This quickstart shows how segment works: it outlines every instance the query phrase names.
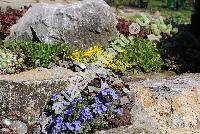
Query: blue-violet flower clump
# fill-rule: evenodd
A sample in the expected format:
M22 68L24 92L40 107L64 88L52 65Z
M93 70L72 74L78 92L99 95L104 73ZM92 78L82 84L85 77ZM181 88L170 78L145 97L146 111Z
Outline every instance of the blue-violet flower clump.
M98 125L93 122L98 122L98 118L102 120L102 117L106 122L107 116L108 116L112 114L118 115L122 115L122 110L116 105L115 101L118 101L118 94L113 89L105 88L99 90L93 98L89 95L83 95L79 96L79 97L66 99L64 95L60 94L53 94L47 106L45 111L46 115L50 117L50 119L46 128L47 133L51 134L78 133L86 133L92 130L94 126L95 125L93 124Z

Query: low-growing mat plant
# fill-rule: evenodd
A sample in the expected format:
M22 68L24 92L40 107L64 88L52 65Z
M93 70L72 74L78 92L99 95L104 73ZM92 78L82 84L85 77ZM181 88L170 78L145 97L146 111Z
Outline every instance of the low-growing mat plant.
M129 67L130 71L134 73L141 72L147 73L150 72L156 72L160 71L163 64L164 64L162 60L158 50L155 43L151 41L148 40L131 37L126 38L126 41L124 36L120 38L116 39L113 43L121 48L123 51L117 55L116 59L118 59L124 62L125 62L129 63L131 67ZM126 47L121 47L124 46Z
M24 68L24 59L11 51L7 49L0 49L0 72L7 73L8 73L8 74L17 72L19 70Z
M73 89L66 88L61 94L53 94L45 109L45 114L50 117L50 119L47 126L46 127L46 132L49 134L58 134L62 133L75 134L83 134L96 132L94 131L104 129L109 126L108 125L108 118L111 117L117 117L115 118L122 116L123 112L123 111L119 106L118 102L119 98L118 94L114 89L110 88L101 87L95 94L91 95L91 93L81 92L80 93L77 97L64 97L67 96L73 92Z
M126 38L122 34L121 36L110 41L109 45L104 49L96 46L92 47L85 51L83 50L74 50L71 55L69 59L80 62L89 63L95 62L99 64L104 67L109 68L115 72L119 72L125 74L130 71L134 73L141 72L145 73L152 72L156 72L160 71L163 64L164 64L162 60L158 50L155 43L151 41L148 40L131 37L131 36Z
M31 68L42 67L48 67L48 65L52 62L58 62L59 60L63 60L63 58L71 53L71 49L68 44L50 44L42 43L24 42L17 42L19 43L8 44L10 43L4 44L5 49L6 48L9 49L17 54L19 54L20 56L21 53L25 55L25 64L28 65L26 66Z
M115 56L112 52L116 50L109 51L109 49L105 49L101 47L95 46L93 47L91 47L87 50L74 50L71 55L70 58L71 60L86 63L92 63L97 62L102 66L110 69L116 72L121 71L119 72L124 72L129 66L130 65L126 62L122 61L118 59L113 59ZM117 54L117 51L114 53ZM113 58L110 57L112 56Z

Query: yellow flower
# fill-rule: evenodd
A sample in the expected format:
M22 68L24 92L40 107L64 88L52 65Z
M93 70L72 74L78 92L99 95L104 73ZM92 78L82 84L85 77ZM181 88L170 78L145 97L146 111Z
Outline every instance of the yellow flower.
M97 60L97 55L102 55L104 51L103 50L101 47L95 46L94 47L90 47L87 51L78 50L74 50L72 53L71 57L70 57L72 60L86 63L96 62Z
M92 47L89 48L89 49L85 51L81 50L75 50L73 51L71 56L70 57L72 60L81 62L85 63L89 63L96 62L98 60L100 60L102 62L103 66L111 69L115 71L119 71L123 72L124 71L129 67L130 67L130 64L121 60L117 59L114 59L113 61L113 53L109 53L105 55L104 56L104 51L102 47L96 46Z

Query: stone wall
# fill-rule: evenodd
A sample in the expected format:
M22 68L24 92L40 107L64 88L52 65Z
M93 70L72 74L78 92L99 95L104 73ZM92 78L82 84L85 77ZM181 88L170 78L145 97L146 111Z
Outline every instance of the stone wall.
M130 134L132 133L137 134L141 133L150 134L200 134L200 85L199 74L185 74L183 75L164 78L155 76L150 78L140 79L142 80L128 83L131 87L134 100L134 105L132 109L132 126L122 127L118 128L107 131L102 131L98 133L109 134L113 133L118 134L123 134L125 133Z
M200 133L200 79L200 74L185 74L180 76L162 77L158 76L148 77L138 77L127 83L130 87L134 104L131 111L132 119L132 125L118 128L106 131L101 131L96 133L103 133L107 134L112 133L116 134L133 133L131 132L140 133L146 133L177 134L177 133L184 134L188 133L195 134ZM0 77L0 96L2 105L0 105L2 109L7 117L13 117L11 113L17 113L22 117L26 117L28 116L34 118L33 122L39 117L40 113L44 107L46 101L53 92L58 92L65 88L65 84L70 84L72 79L76 79L80 76L86 76L83 78L92 78L92 71L80 72L73 72L67 69L61 68L56 68L48 70L34 70L14 75L6 75Z
M21 74L10 75L0 76L0 109L3 114L4 117L12 117L22 119L26 121L34 122L38 118L50 96L55 92L59 92L65 88L69 83L69 78L77 74L69 70L60 68L54 68L56 69L49 70L43 69L45 70L39 70L37 69L21 73Z

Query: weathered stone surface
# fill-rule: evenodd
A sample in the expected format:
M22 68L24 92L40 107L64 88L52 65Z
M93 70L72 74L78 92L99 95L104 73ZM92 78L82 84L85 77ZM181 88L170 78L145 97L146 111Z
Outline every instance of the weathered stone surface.
M117 128L105 131L101 131L94 133L97 134L150 134L152 133L142 128L135 128L135 127L131 125L132 126L124 126Z
M11 28L11 34L8 40L17 40L15 41L33 40L34 36L34 31L40 41L45 42L63 42L67 43L68 42L75 47L84 47L82 46L88 47L88 45L99 44L106 45L107 40L112 36L116 35L116 24L117 22L115 16L111 11L110 7L102 0L84 0L80 1L70 4L52 4L42 3L36 4L31 8L27 12L19 21L18 23Z
M10 127L11 125L11 129L15 131L15 132L19 134L23 134L27 132L27 128L26 124L20 121L12 121Z
M174 76L166 78L155 77L139 79L128 83L131 89L134 105L131 112L132 116L132 125L104 131L100 131L96 133L111 134L137 134L141 133L150 134L188 134L199 134L200 132L200 74L187 74L179 76ZM88 70L87 66L86 72L73 72L64 68L44 69L34 70L10 76L11 75L6 75L0 76L0 108L5 111L4 116L11 117L12 113L19 114L20 117L28 117L34 119L29 121L33 122L36 121L43 124L47 123L47 120L42 116L38 119L41 111L44 107L46 101L53 92L58 92L64 88L66 84L72 86L74 84L81 83L77 85L82 87L95 76L98 75L99 70L95 70L91 65ZM44 130L44 124L41 128ZM40 131L39 129L34 131Z
M132 114L133 118L132 122L134 127L141 127L153 133L172 134L178 134L176 133L184 134L189 133L196 134L200 133L200 83L199 79L194 77L196 75L194 74L190 75L186 75L174 77L167 79L150 79L144 80L130 84L133 92L134 97L134 103L137 107L132 108Z
M17 118L19 119L23 118L23 120L31 122L34 122L41 113L45 105L45 104L51 95L56 92L59 92L66 87L69 83L69 79L75 75L77 74L75 73L70 70L62 68L55 68L50 70L45 69L41 70L42 69L37 69L21 73L22 74L6 75L0 75L0 109L2 110L4 118L5 117Z
M109 130L96 132L98 134L159 134L200 134L200 79L199 74L185 74L180 76L175 76L165 78L161 77L154 76L150 76L150 79L141 79L134 82L130 82L131 89L133 94L134 101L134 105L131 112L132 116L132 125L128 126L121 127Z
M87 69L83 72L74 72L68 69L60 67L56 67L52 69L39 68L18 74L8 75L0 75L0 110L2 110L4 117L9 118L22 119L27 122L36 122L39 116L44 109L46 103L49 99L52 94L61 92L65 88L76 90L84 90L87 85L92 80L97 76L100 69L102 68L95 65L88 65Z

